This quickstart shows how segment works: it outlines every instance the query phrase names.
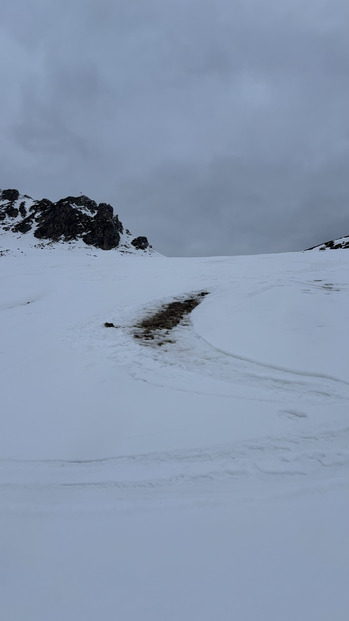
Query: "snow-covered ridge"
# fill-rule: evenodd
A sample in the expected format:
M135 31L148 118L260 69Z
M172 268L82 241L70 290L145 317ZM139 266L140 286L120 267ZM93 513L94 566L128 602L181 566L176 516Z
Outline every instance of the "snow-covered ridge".
M69 196L54 203L47 199L35 200L27 195L21 195L16 188L0 191L0 233L11 234L25 235L31 239L32 244L37 245L39 240L44 247L48 243L81 242L85 245L106 250L117 249L123 252L142 253L152 254L152 249L148 242L147 238L143 236L134 238L128 230L124 228L121 222L110 204L104 203L98 203L83 194L77 197Z
M349 248L349 236L343 236L343 237L333 240L327 241L313 247L306 249L307 251L314 250L318 250L325 251L323 250L330 249L335 250L340 249Z

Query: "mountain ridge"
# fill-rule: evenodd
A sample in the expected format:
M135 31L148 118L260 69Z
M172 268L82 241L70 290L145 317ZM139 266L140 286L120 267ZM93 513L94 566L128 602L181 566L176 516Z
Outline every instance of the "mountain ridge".
M342 237L322 243L306 249L306 251L316 250L320 250L323 251L327 249L335 250L349 248L349 236L342 236Z
M39 241L58 242L67 242L82 241L87 245L104 250L121 249L125 251L136 251L151 252L152 248L145 236L133 237L129 231L125 229L118 216L114 212L113 206L107 203L98 203L85 195L75 196L68 196L55 202L45 198L37 200L25 194L21 194L17 189L0 190L0 230L27 235L30 231Z

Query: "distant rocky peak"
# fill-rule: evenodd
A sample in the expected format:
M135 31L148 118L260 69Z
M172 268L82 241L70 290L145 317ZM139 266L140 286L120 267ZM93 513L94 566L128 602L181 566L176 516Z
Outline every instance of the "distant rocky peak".
M34 200L29 195L22 195L15 189L0 190L0 230L26 234L31 231L35 238L55 242L71 242L78 239L88 245L105 250L109 250L120 247L125 251L129 248L131 250L149 251L150 247L146 237L138 237L133 239L128 230L125 234L123 226L110 204L104 203L98 203L84 195L67 197L54 202L48 199Z
M307 251L314 250L319 250L324 251L328 249L333 250L344 249L348 249L349 247L349 236L343 236L343 237L328 241L307 249L306 248Z

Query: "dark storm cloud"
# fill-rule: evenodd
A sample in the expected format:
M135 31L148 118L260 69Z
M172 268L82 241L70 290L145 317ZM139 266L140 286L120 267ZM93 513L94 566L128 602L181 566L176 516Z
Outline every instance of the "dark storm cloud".
M3 48L7 54L0 70L2 92L0 127L3 140L1 186L13 186L36 197L54 198L81 192L116 205L122 221L136 233L147 233L156 248L167 254L225 254L295 250L348 232L349 164L348 107L348 4L339 0L285 1L240 0L119 0L5 1L1 23Z

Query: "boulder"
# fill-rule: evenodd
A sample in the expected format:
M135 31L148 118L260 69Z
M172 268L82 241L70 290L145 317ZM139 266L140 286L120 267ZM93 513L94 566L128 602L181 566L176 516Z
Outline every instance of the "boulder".
M138 236L140 237L134 238L131 242L131 244L137 249L141 250L145 250L149 247L149 243L147 238L143 236Z

